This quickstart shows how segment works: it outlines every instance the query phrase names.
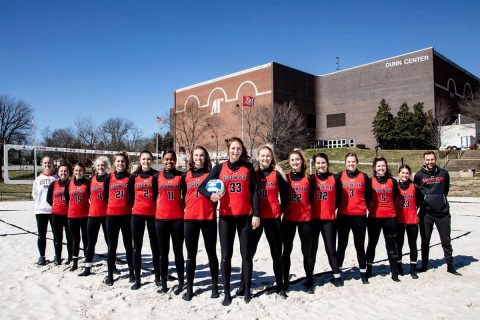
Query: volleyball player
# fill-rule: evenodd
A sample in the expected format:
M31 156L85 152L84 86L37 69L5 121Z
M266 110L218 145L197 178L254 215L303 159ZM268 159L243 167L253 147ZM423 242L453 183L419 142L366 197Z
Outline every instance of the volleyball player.
M133 241L133 263L135 275L135 282L131 287L132 291L140 288L141 284L141 252L143 244L143 238L146 224L149 237L152 254L152 259L155 277L155 285L160 286L159 259L158 245L155 228L155 198L152 191L152 185L153 175L158 172L152 168L153 156L150 151L145 150L140 153L139 162L136 171L129 177L128 184L128 197L129 203L133 206L132 211L131 225Z
M399 281L397 272L396 263L398 255L396 245L396 213L395 204L398 193L398 184L391 176L388 166L387 160L383 157L376 157L373 162L373 175L371 180L372 188L372 200L369 209L369 215L367 220L368 238L368 244L366 252L367 260L367 277L371 277L372 273L372 266L374 259L376 246L378 242L381 230L385 239L387 254L391 271L391 277L393 281L398 282Z
M207 253L212 282L212 298L219 298L218 283L219 265L216 253L217 235L216 206L214 202L199 194L198 189L199 185L206 179L211 169L211 162L210 157L206 149L201 146L197 146L191 152L188 163L188 171L182 175L181 185L183 194L185 195L184 234L187 253L186 269L187 287L186 293L183 296L183 300L190 301L193 295L193 287L196 265L196 259L198 248L199 235L201 230L203 236L205 247Z
M332 269L334 277L333 281L334 285L338 287L343 285L338 264L336 252L336 241L337 233L335 221L336 217L336 211L341 199L342 189L340 184L335 180L335 176L329 171L329 163L328 156L323 153L317 153L312 158L317 172L311 176L314 182L312 206L312 222L311 220L313 238L312 249L312 269L314 269L318 247L319 235L322 235L329 264Z
M84 252L85 253L88 244L87 233L87 225L89 206L89 185L84 176L85 172L85 166L81 163L75 163L73 171L74 177L65 187L65 192L66 202L68 206L68 224L70 232L72 236L73 256L72 255L73 263L69 271L74 271L78 269L78 262L80 246L80 240L83 240Z
M89 182L90 196L90 202L87 225L87 235L88 243L85 256L85 267L83 272L78 275L81 276L87 276L91 274L91 269L93 260L95 253L95 248L97 241L100 227L102 227L106 244L108 245L108 240L106 228L106 218L107 204L104 199L105 198L104 187L104 182L110 168L110 160L105 156L100 156L94 161L95 174Z
M283 243L283 252L284 286L287 291L290 281L289 274L291 262L290 256L293 248L293 243L297 228L299 234L304 268L306 275L306 280L305 287L308 293L313 294L314 290L312 250L311 206L311 190L314 186L306 171L307 169L305 158L301 150L297 149L289 153L289 163L292 170L287 176L287 180L289 185L289 202L284 215L282 223Z
M53 231L52 218L52 210L51 206L47 201L47 197L48 189L51 183L58 179L58 175L56 175L52 160L49 156L45 156L41 160L43 171L36 177L32 187L32 197L34 201L34 212L37 223L37 230L38 234L37 245L39 253L39 258L37 262L38 265L46 265L45 250L46 252L46 238L48 225L49 223Z
M403 275L402 259L402 248L403 248L405 232L407 233L408 242L410 251L410 274L413 279L418 279L416 268L418 256L417 241L419 231L417 211L421 200L420 190L415 188L414 184L410 178L412 173L410 167L407 165L402 165L399 169L399 182L398 180L399 194L396 201L397 219L397 228L396 241L398 254L397 265L397 272L399 275Z
M252 251L252 259L256 252L258 244L264 230L268 242L273 263L273 268L276 281L276 291L283 299L288 298L284 288L283 275L282 246L282 235L281 218L282 212L288 207L288 184L284 173L278 165L277 167L272 145L263 145L258 148L258 154L259 168L256 172L256 178L258 191L260 214L260 226L253 230Z
M224 299L221 303L225 306L230 305L232 300L230 289L231 267L231 262L235 237L235 233L238 232L240 243L240 251L242 258L242 269L247 271L243 273L244 293L244 302L249 303L251 299L251 278L252 274L251 239L251 230L257 228L260 223L257 188L254 169L252 164L248 162L248 154L241 138L234 137L229 139L227 144L228 160L214 167L207 178L203 181L199 188L199 192L214 202L220 201L219 235L221 248L221 265L224 289ZM216 193L212 193L206 190L206 183L212 179L221 179L225 186L225 194L221 197Z
M66 264L69 264L72 259L72 239L70 231L68 227L68 206L66 202L65 191L65 186L69 183L70 167L66 164L61 164L58 169L59 179L52 182L48 188L47 201L52 207L52 226L54 237L54 246L55 250L54 265L60 265L62 260L61 258L63 246L63 232L65 231L67 243L68 258Z
M368 278L366 274L366 266L367 268L365 248L366 220L367 209L370 205L372 194L371 181L368 175L358 170L358 159L355 153L348 153L345 157L345 170L338 173L336 177L337 181L342 187L342 194L340 204L337 213L338 237L337 257L339 268L342 267L348 242L350 230L353 232L354 242L361 275L362 283L368 284Z
M168 257L171 237L175 259L175 263L178 279L178 285L174 293L176 296L182 292L184 285L184 266L183 245L184 237L183 214L184 216L180 185L182 173L175 168L177 159L176 154L173 150L167 150L163 155L163 159L164 169L153 177L152 186L153 194L157 197L155 217L156 231L159 250L159 255L161 288L159 292L164 293L168 291L167 283L168 273Z
M121 152L114 155L113 159L114 163L114 171L110 174L106 176L104 183L104 188L105 200L107 203L107 213L106 220L108 240L108 256L107 260L108 272L105 282L108 286L113 286L113 275L116 259L116 254L118 243L118 237L121 230L129 271L129 283L135 282L132 255L133 250L132 245L131 220L131 207L128 201L127 195L128 191L129 167L129 163L128 154Z

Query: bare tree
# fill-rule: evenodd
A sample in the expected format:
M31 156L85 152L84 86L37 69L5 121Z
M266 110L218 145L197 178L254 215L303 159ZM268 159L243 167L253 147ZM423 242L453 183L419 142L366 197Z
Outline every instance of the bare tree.
M263 125L261 127L260 134L264 142L267 142L272 144L279 159L286 159L289 152L295 148L304 148L307 141L307 128L305 116L300 111L297 105L293 102L287 102L289 103L276 104L271 108L266 108L261 117Z
M439 149L441 145L444 130L444 126L450 124L452 119L449 104L444 100L440 100L435 107L435 111L431 110L428 110L428 125L430 129L431 134L430 135L429 143L437 149Z
M138 130L132 121L124 118L110 118L104 122L101 126L102 136L102 141L105 148L111 150L122 150L127 149L130 143L128 139L135 139L138 135L134 132Z
M79 139L86 148L92 149L96 149L101 140L100 135L101 137L100 131L97 127L93 121L92 117L79 117L74 123L77 133Z
M253 152L256 147L261 143L261 132L262 128L265 124L264 114L268 112L268 110L265 106L251 107L245 107L237 105L237 108L234 112L239 116L240 120L243 124L242 127L244 138L244 142L246 146L249 156L253 156Z
M187 155L196 144L198 139L207 131L207 119L208 115L205 111L200 109L194 104L188 104L183 112L179 112L174 115L173 124L171 127L174 134L175 140L179 147L184 147L186 150Z
M25 142L26 139L30 133L32 127L33 111L31 107L25 102L21 100L17 100L3 94L0 98L0 138L1 142L0 159L0 168L3 164L4 156L4 144L19 143ZM0 178L4 178L0 169Z
M476 120L476 121L480 121L480 89L478 89L474 92L472 97L465 97L459 104L459 106L461 113Z
M225 130L223 128L223 122L219 119L210 119L207 125L207 129L206 134L210 136L210 139L206 139L205 148L208 150L213 151L215 155L210 154L212 160L214 159L215 163L218 164L221 156L224 144L224 141L226 134Z

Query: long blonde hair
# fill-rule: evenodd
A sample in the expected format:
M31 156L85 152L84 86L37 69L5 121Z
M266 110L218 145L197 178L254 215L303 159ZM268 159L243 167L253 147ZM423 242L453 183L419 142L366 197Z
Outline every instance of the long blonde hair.
M286 175L281 167L276 163L276 159L275 154L273 150L273 146L270 144L264 144L259 147L257 151L257 156L259 156L261 150L268 150L270 153L272 157L272 160L270 164L270 169L278 171L282 176L285 180L287 180Z

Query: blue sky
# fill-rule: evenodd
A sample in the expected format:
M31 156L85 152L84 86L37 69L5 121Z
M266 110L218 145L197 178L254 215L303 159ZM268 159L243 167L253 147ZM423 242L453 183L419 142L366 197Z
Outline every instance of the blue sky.
M322 74L335 71L337 55L342 69L432 46L441 53L474 74L480 77L480 1L335 1L232 1L124 1L120 0L72 1L44 1L0 0L0 93L25 100L33 107L37 129L37 140L45 127L58 128L71 127L78 117L91 115L97 125L110 117L125 117L131 119L147 136L156 131L155 115L166 115L173 102L173 91L178 88L269 62L275 61L314 74Z

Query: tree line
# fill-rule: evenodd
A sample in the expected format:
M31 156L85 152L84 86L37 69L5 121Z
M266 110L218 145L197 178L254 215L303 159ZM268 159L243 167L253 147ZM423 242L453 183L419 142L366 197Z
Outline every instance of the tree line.
M433 148L438 149L441 145L441 139L444 126L451 124L455 119L456 115L452 114L452 109L448 102L443 100L436 101L435 110L430 110L424 111L424 102L417 102L411 109L406 102L403 102L396 115L392 115L391 108L385 99L382 99L379 104L377 112L372 123L372 131L380 148L387 149L422 149ZM480 121L480 91L476 91L472 97L466 98L460 101L458 105L460 112L476 121Z

